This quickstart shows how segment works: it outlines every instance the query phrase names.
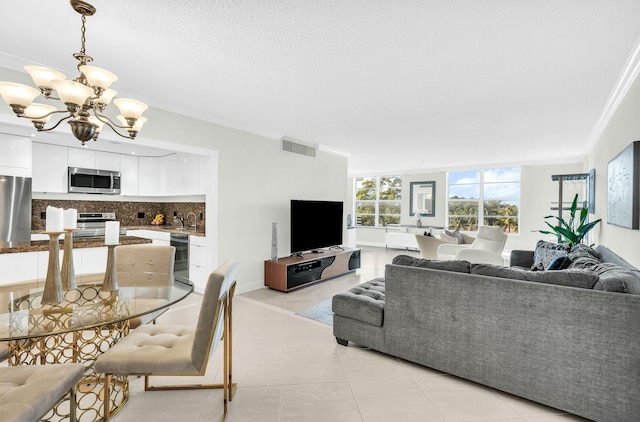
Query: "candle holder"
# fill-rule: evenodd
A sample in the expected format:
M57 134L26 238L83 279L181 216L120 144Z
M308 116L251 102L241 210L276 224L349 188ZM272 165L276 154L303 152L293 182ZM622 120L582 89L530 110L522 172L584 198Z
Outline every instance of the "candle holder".
M61 272L62 287L64 291L66 291L77 288L73 260L73 232L78 229L73 228L64 228L65 236L63 246L63 258Z
M101 290L107 292L112 291L116 291L119 289L116 276L115 267L115 260L114 258L115 248L119 244L110 244L106 245L108 249L106 269L105 272L104 279Z
M59 237L63 232L45 232L49 237L49 252L47 273L41 303L48 305L58 304L64 300L60 268L59 263Z

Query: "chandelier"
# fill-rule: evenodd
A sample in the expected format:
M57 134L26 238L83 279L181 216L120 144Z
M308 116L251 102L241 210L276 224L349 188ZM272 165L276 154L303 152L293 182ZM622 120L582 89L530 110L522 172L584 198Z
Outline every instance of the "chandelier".
M110 71L87 64L93 61L92 57L85 54L85 30L86 16L92 16L96 11L95 7L88 3L80 0L69 0L73 9L81 15L81 51L72 55L80 62L77 66L80 74L75 80L67 80L64 74L55 70L39 66L28 65L24 68L30 75L38 88L12 82L0 81L0 95L18 117L30 119L38 131L51 131L67 120L73 134L84 145L87 140L96 140L104 125L108 126L119 136L133 140L147 119L141 115L149 107L144 103L134 99L114 98L117 92L109 87L119 78ZM120 125L102 113L106 107L112 100L121 113L117 117ZM41 94L46 100L58 100L64 103L64 108L59 110L52 105L32 102ZM46 129L45 126L55 114L65 114L54 124ZM120 133L125 130L127 134Z

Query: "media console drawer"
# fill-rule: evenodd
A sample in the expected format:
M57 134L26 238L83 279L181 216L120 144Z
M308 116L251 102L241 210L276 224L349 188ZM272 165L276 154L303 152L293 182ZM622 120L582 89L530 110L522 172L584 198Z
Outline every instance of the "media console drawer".
M264 271L265 275L265 286L285 292L316 282L325 280L346 274L360 268L360 249L345 248L341 250L328 250L318 253L309 253L301 257L294 257L280 258L276 261L265 261Z

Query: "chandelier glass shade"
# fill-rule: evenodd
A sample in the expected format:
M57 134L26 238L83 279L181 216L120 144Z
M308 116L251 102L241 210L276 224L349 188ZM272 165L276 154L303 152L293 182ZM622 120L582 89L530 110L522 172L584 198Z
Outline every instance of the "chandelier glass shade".
M93 58L85 54L85 27L86 17L94 14L96 10L92 5L80 0L71 0L70 2L75 11L82 15L81 40L81 51L72 55L80 62L77 66L80 75L74 80L68 80L64 74L56 70L34 65L25 66L25 70L31 77L38 89L30 86L12 82L0 81L0 95L18 117L30 119L38 131L50 131L59 126L63 121L67 121L74 136L84 144L88 140L96 140L105 125L109 126L117 135L133 140L147 119L141 116L148 107L145 103L132 99L115 97L118 93L109 87L118 80L117 76L108 70L88 64L92 62ZM117 123L102 112L112 101L120 113L117 117ZM46 100L63 102L63 106L60 109L53 105L33 102L40 94ZM49 123L53 116L58 114L62 116L48 128L44 126Z

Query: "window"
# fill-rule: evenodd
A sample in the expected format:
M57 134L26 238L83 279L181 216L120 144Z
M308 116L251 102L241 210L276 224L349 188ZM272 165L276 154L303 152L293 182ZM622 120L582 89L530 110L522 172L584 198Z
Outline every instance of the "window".
M500 226L506 233L517 233L519 225L520 181L520 167L508 168L448 172L448 228L453 229L476 231L479 225Z
M355 203L356 225L361 226L381 227L390 224L400 224L401 212L402 184L402 180L400 176L377 176L373 177L364 177L356 178L355 185Z

